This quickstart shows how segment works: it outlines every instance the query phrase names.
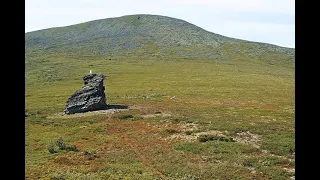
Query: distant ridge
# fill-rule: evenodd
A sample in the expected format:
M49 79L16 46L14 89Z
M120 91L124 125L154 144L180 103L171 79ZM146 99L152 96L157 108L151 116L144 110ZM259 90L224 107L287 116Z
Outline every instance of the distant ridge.
M174 56L190 58L197 57L213 59L226 58L231 58L235 56L240 56L260 59L264 59L267 55L273 54L282 58L294 61L295 52L294 48L287 48L265 43L252 42L228 37L213 33L205 30L197 26L182 20L170 17L155 15L138 14L136 15L129 15L120 17L103 19L62 27L52 28L25 33L25 43L26 55L34 53L53 52L72 54L89 54L97 56L127 56L132 53L141 56L146 56L167 57Z

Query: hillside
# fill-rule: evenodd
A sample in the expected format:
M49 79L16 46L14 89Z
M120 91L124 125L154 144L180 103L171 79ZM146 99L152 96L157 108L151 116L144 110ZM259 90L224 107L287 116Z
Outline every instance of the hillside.
M182 20L168 17L152 15L132 15L93 21L64 27L53 28L30 32L25 35L25 179L146 179L204 180L211 179L253 179L266 180L295 179L295 50L264 43L251 42L223 36L208 31ZM128 109L98 111L61 116L68 98L83 85L83 77L90 72L107 75L104 84L107 103L119 107L128 107Z
M48 52L83 53L100 56L126 56L130 52L139 55L150 55L162 57L172 56L173 55L183 57L202 57L214 59L223 58L228 58L236 55L254 58L264 58L266 54L272 53L279 56L288 56L289 59L294 59L294 49L281 47L269 44L251 42L227 37L207 31L197 26L182 20L169 17L153 15L130 15L114 18L110 18L92 21L65 27L52 28L26 33L25 38L25 47L27 53L32 52L37 49Z

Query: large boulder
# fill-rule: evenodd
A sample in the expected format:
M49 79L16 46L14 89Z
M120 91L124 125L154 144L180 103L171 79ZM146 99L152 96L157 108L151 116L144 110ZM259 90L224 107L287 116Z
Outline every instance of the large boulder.
M64 111L65 114L69 114L80 113L89 111L93 111L97 110L106 109L107 106L106 101L106 97L104 92L105 88L103 84L103 80L104 80L106 76L102 74L90 74L83 77L84 82L84 86L80 89L76 91L73 95L69 97L66 103Z

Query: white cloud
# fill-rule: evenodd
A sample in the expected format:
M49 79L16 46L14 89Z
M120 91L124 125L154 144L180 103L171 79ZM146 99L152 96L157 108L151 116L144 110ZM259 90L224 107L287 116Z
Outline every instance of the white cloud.
M231 31L235 31L240 33L245 32L250 32L255 33L253 32L266 33L285 33L294 32L295 28L294 25L288 24L281 24L263 23L244 22L228 22L223 25Z
M203 6L210 8L236 12L262 12L277 13L294 14L295 12L295 1L293 0L175 0L173 1L167 0L164 1L168 3L172 1L172 4L182 5Z
M82 15L86 14L91 15L89 14L94 14L103 12L103 9L101 8L30 8L25 12L29 15L35 14L50 15L72 15L82 14Z
M41 29L39 27L31 26L25 26L25 32L29 32L37 30Z
M215 29L215 33L216 33L230 37L246 40L258 42L262 42L269 43L285 47L289 47L294 48L295 46L295 26L291 24L279 24L265 23L243 22L233 22L229 21L218 25L208 25L208 27L204 29Z

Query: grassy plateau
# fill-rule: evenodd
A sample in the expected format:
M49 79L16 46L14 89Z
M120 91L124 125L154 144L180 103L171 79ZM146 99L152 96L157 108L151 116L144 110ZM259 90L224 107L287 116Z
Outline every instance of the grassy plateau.
M221 179L253 179L280 180L295 178L295 108L294 49L233 39L210 33L186 22L161 16L135 15L90 22L66 27L56 28L26 33L25 76L25 179L52 179L57 180L86 179L168 179L172 180ZM128 105L129 109L113 112L93 112L61 116L68 97L83 85L82 77L88 74L90 69L95 73L101 73L107 76L104 81L107 104ZM135 34L126 33L131 27ZM178 21L172 25L169 20Z

